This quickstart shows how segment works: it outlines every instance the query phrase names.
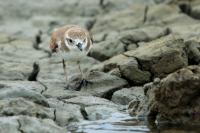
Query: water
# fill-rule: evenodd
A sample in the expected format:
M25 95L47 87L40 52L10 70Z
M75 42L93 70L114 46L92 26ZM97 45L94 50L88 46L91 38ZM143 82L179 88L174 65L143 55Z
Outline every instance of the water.
M71 131L71 133L145 133L149 132L149 130L147 126L145 126L144 122L140 121L137 118L131 117L127 114L129 113L114 113L111 117L105 120L89 121L84 121L76 125L77 126L74 131ZM71 127L69 127L69 129L73 127L74 125Z
M164 125L160 125L153 129L150 129L151 125L150 127L147 122L144 121L144 119L139 120L135 117L130 117L127 112L126 114L125 112L123 113L117 113L113 114L110 118L105 120L89 121L85 121L71 125L68 128L69 131L70 129L70 133L200 133L200 125L190 126Z

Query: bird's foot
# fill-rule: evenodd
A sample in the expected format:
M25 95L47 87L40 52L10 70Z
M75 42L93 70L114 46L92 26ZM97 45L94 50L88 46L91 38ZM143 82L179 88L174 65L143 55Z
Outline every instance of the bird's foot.
M75 90L78 91L80 91L82 87L84 87L88 85L88 84L92 84L92 82L85 79L82 79L79 83L79 84L76 88Z

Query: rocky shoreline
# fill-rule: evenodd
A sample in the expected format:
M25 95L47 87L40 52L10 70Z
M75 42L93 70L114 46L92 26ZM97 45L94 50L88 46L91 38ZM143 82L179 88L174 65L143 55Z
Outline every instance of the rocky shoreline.
M32 1L20 0L15 5L10 1L2 1L0 7L0 121L0 132L5 133L65 133L71 130L74 124L77 126L83 122L91 122L101 120L105 121L115 114L122 114L127 111L131 116L146 119L150 125L154 125L156 120L158 123L189 124L193 123L198 125L200 116L199 108L200 76L200 1L196 0L135 0L131 1L115 0L81 0L53 1L55 0ZM62 67L61 58L57 55L51 54L49 47L50 34L54 28L58 27L65 24L77 24L86 28L93 34L94 42L94 46L88 57L82 57L81 61L83 70L89 72L87 79L92 82L79 91L69 90L65 89L65 79ZM78 67L72 61L68 63L67 69L70 71L71 83L75 84L80 77L80 73L77 71Z

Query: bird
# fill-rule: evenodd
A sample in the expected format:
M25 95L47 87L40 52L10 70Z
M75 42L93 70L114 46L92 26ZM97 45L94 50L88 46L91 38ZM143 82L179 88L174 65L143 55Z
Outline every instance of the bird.
M91 49L93 45L93 40L92 36L88 30L84 28L77 25L66 25L56 29L52 32L50 41L49 46L53 54L54 53L62 53L62 55L66 55L67 56L71 53L77 53L74 55L87 55ZM74 56L75 60L73 60L77 63L79 70L81 74L81 81L77 88L74 88L69 85L69 76L67 72L67 68L64 57L62 57L62 63L65 76L66 77L67 89L72 88L76 90L80 90L82 86L86 85L91 82L86 80L86 76L82 71L80 64L79 56L75 57Z

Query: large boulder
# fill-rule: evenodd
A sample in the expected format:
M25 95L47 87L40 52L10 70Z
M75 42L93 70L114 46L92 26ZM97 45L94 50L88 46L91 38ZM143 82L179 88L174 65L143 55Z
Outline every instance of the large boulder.
M200 90L199 85L200 87L200 67L198 66L189 66L185 68L183 68L169 75L165 78L161 80L159 84L154 84L148 85L151 87L145 87L146 89L145 93L146 95L146 101L138 107L139 112L136 114L143 115L147 115L150 121L151 119L154 123L156 119L159 122L167 122L187 124L197 123L200 121L199 112L200 108L199 101L200 98L198 94L199 94Z
M178 37L179 36L173 34L165 37L163 37L154 41L149 42L135 50L133 50L129 51L123 54L126 56L131 57L135 57L141 66L143 70L149 71L156 77L163 77L170 73L175 71L187 65L188 63L186 53L184 50L185 46L186 47L184 42L182 38Z

